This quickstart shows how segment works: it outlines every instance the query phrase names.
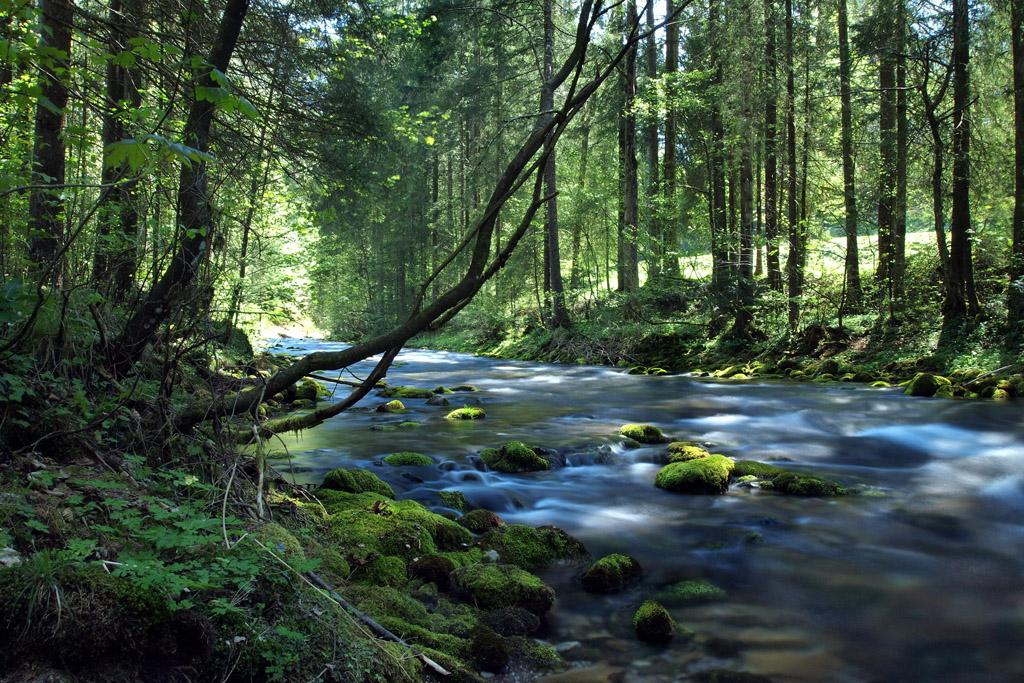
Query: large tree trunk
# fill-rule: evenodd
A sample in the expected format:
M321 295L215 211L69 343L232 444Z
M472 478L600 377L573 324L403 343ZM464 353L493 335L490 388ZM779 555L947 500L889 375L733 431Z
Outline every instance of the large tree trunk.
M880 156L878 206L878 262L876 277L886 299L891 303L894 295L894 235L896 215L897 187L897 118L896 95L896 58L894 45L896 16L894 0L880 0L880 25L883 37L883 43L879 59L879 146Z
M844 186L845 228L846 237L845 276L846 295L844 303L847 310L859 310L862 298L862 289L859 270L858 237L858 222L856 188L856 171L853 147L853 132L851 98L851 63L848 32L848 23L847 0L839 0L838 7L839 66L841 111L841 146Z
M550 285L552 308L552 325L556 327L568 327L570 322L565 303L563 279L561 269L557 203L557 178L555 153L553 149L548 157L544 171L546 194L551 198L547 204L545 225L547 240L547 249L548 281ZM554 67L554 25L552 13L553 0L544 0L544 82L541 92L541 112L552 112L554 91L551 81ZM546 120L551 121L553 113L544 114Z
M1008 313L1011 332L1018 335L1022 332L1020 328L1024 320L1024 34L1024 0L1011 0L1011 39L1013 58L1015 159L1015 174L1013 226L1010 267L1009 271L1010 283L1008 294Z
M647 275L649 280L655 280L660 276L662 263L664 259L664 245L658 203L658 198L660 193L659 180L659 127L657 117L649 116L644 131L648 173L647 195L648 231L650 251L647 261ZM655 31L654 3L649 1L646 5L646 28L650 34L645 45L646 71L649 82L653 83L658 78L657 35Z
M31 192L29 206L29 254L35 268L41 276L48 272L50 283L61 283L63 266L55 261L58 257L64 232L65 208L61 195L65 181L65 146L63 135L65 112L68 102L67 78L74 10L71 0L41 0L40 44L49 50L38 75L42 91L35 117L33 160L34 183L38 185Z
M664 262L663 269L665 276L669 278L678 278L680 274L678 247L678 205L676 197L677 173L677 114L671 98L665 116L665 145L663 183L664 195L664 218L662 225ZM664 70L669 80L669 97L677 91L676 82L678 67L679 37L679 21L677 17L666 26L666 56ZM676 10L674 0L666 0L667 16L672 16Z
M952 179L952 205L950 259L949 277L950 281L944 306L944 319L949 322L978 313L979 307L974 282L971 239L970 192L970 134L969 111L970 92L969 71L969 31L968 0L953 0L953 122L952 145L953 164Z
M778 228L777 149L777 91L776 74L777 70L776 47L776 20L774 0L764 0L766 84L765 117L765 155L764 186L766 263L769 285L773 290L782 291L782 281L778 240L779 232Z
M787 78L786 144L787 166L787 217L789 236L789 252L787 260L788 310L788 322L791 331L796 331L799 321L802 274L801 259L801 235L802 227L799 220L797 196L797 168L795 114L795 85L793 31L793 15L792 0L786 0L785 54Z
M734 329L738 336L747 336L752 320L754 297L753 266L753 231L754 227L752 186L753 174L750 146L750 141L743 143L740 171L740 201L738 298Z
M104 150L102 184L117 186L104 192L98 216L98 231L93 276L113 301L122 301L128 296L137 268L137 249L138 213L135 203L135 181L124 181L129 172L128 163L111 164L107 159L112 145L130 136L125 123L130 111L141 107L140 72L120 65L112 57L107 63L106 84L106 98L102 135ZM112 0L109 12L110 33L109 50L115 56L131 48L129 41L138 35L144 9L141 0Z
M618 289L627 292L635 291L639 285L637 238L638 226L638 174L636 154L636 123L633 111L636 92L636 65L637 49L634 44L626 53L621 77L622 95L622 108L619 115L619 134L622 192L621 217L618 235L619 246ZM628 0L623 28L623 41L629 43L630 33L636 26L637 16L635 0Z
M906 9L903 0L897 0L894 7L895 21L896 127L895 196L893 208L892 239L892 272L894 305L902 300L904 285L907 212L907 177L908 129L906 76Z
M730 252L734 243L729 226L734 183L730 184L728 206L726 195L726 146L721 104L717 96L711 104L710 119L711 149L709 171L714 208L711 225L712 259L712 291L719 297L723 296L730 282ZM712 73L712 81L716 94L723 91L723 68L721 50L720 8L717 0L709 2L708 28L709 50Z
M177 250L163 275L154 283L143 303L131 317L114 345L114 370L122 374L140 357L161 326L176 308L177 304L192 284L199 266L208 251L213 227L208 189L207 165L204 160L182 165L178 194L182 235ZM193 79L195 87L219 87L211 76L212 68L226 74L249 4L248 0L228 0L220 24L215 42L206 61L207 65L196 72ZM215 103L195 98L192 103L183 133L184 144L202 152L207 152Z

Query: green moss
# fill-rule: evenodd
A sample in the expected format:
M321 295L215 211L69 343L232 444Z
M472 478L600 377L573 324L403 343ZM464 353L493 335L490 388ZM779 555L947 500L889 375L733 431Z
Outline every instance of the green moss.
M496 449L486 449L481 452L481 458L488 467L494 470L507 473L517 473L547 470L550 466L546 460L538 455L535 451L520 441L511 441Z
M504 638L488 627L483 625L479 625L472 631L469 647L471 660L480 670L495 673L501 673L506 669L512 654L510 645Z
M484 409L476 406L469 406L457 409L456 409L449 412L444 418L448 420L475 420L482 419L486 416Z
M305 555L302 546L293 534L279 524L274 522L265 523L256 533L255 537L260 543L288 561L304 559Z
M448 507L462 512L468 506L468 502L464 494L460 491L440 491L438 494L442 504Z
M402 399L428 399L435 393L430 389L407 386L389 386L380 391L380 395L387 398Z
M353 573L353 577L380 586L400 587L406 583L407 577L406 563L402 558L394 556L379 556Z
M893 386L889 382L882 380L877 380L872 382L870 386L874 388L889 388Z
M991 400L1000 401L1006 401L1012 398L1009 392L1004 389L999 388L995 388L992 393Z
M675 623L668 611L660 604L652 600L645 600L633 615L633 625L638 638L643 641L658 644L664 644L671 640L675 632Z
M644 444L656 444L665 442L666 438L659 428L653 425L645 424L627 424L620 427L619 432L620 435Z
M514 657L522 659L528 666L534 669L549 670L557 668L564 663L555 646L526 637L516 636L508 639Z
M440 385L431 390L433 394L441 395L454 393L452 390Z
M934 396L941 386L947 386L951 384L950 380L944 377L925 372L921 372L916 375L905 388L905 394L918 397L929 397Z
M771 490L790 495L823 497L843 495L846 490L836 482L793 472L784 472L771 479L770 484Z
M642 569L637 561L632 557L621 554L611 554L603 557L592 564L582 576L582 584L587 591L597 593L610 593L620 591L624 588L633 580L640 577L642 573Z
M460 659L466 657L469 651L469 644L466 639L446 633L438 633L419 625L409 623L397 618L389 616L382 616L377 620L380 624L406 641L418 645L439 651L451 657Z
M770 479L784 472L784 469L768 464L750 460L736 460L734 466L732 476L736 478L751 476L761 479Z
M435 584L439 590L447 591L450 585L449 575L457 567L452 560L442 555L431 555L417 558L408 566L408 574L422 581Z
M734 468L734 461L722 455L711 455L700 459L668 464L659 471L656 477L656 485L660 488L678 493L721 494L726 492L730 475Z
M659 376L666 375L669 373L665 369L657 367L648 368L645 374L651 376Z
M423 424L419 422L411 421L404 421L397 424L397 427L401 429L406 429L417 428L423 426Z
M457 520L459 524L470 530L471 532L479 534L503 525L505 524L504 520L496 513L488 510L479 509L468 512Z
M406 408L400 400L395 399L383 404L377 406L376 412L395 413L402 413L407 412Z
M705 580L687 580L678 582L661 591L657 596L659 600L666 604L676 606L719 600L726 598L727 594L725 590Z
M389 485L372 472L362 469L354 469L336 468L325 475L322 485L324 488L353 493L373 492L390 498L394 498L394 491Z
M708 457L710 454L707 450L700 446L692 443L684 442L671 442L668 446L668 463L681 462Z
M480 390L476 386L468 384L462 384L451 387L451 392L477 392Z
M536 614L545 614L554 603L554 591L537 577L517 567L506 565L478 564L459 568L451 573L452 588L464 599L484 609L495 609L505 607L521 607Z
M408 466L423 467L432 466L435 462L428 456L415 452L405 451L403 452L397 452L384 457L382 461L391 466Z
M318 382L312 379L306 378L299 382L295 387L295 400L308 400L315 403L321 397L329 395L329 392Z
M497 527L486 532L480 540L479 545L485 549L492 549L498 552L501 562L531 570L545 567L556 561L580 558L586 555L586 549L580 541L557 527L547 526L536 528L519 524L512 524Z

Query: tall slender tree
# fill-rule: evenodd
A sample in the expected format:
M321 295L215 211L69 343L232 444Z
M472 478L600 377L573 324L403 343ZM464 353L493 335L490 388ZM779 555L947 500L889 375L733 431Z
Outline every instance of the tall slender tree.
M778 240L778 211L779 207L777 183L778 155L777 122L778 100L776 38L777 29L776 24L775 0L764 0L765 50L765 111L764 115L765 143L765 167L764 174L766 263L769 285L777 291L782 291L782 281Z
M856 167L854 155L851 95L851 61L848 31L848 21L847 0L838 0L838 31L841 123L841 152L842 156L846 246L844 267L846 292L845 303L847 309L856 311L861 307L862 289L859 268L858 235L858 217L856 187Z
M662 225L664 260L663 271L668 278L678 278L680 273L678 247L678 205L676 193L677 181L677 114L675 100L678 93L676 82L678 67L679 39L679 17L674 17L666 27L666 37L665 72L668 82L668 102L665 119L665 145L663 182L665 214ZM666 0L666 14L671 17L675 12L675 4L673 0Z
M1014 114L1015 171L1014 176L1014 205L1011 256L1009 272L1010 282L1008 297L1008 312L1011 331L1018 335L1022 332L1021 327L1024 322L1024 34L1024 0L1010 0L1011 22L1011 42L1013 58Z
M662 263L664 259L664 245L658 208L659 186L659 132L658 117L649 116L644 128L645 148L647 162L648 236L650 244L650 255L647 261L648 279L656 279L660 276ZM646 29L649 34L645 47L646 74L648 78L648 83L654 83L658 77L657 37L653 1L647 1L645 14Z
M565 301L563 280L561 271L559 235L558 228L557 179L555 151L552 150L546 161L544 172L545 191L550 198L546 206L546 218L545 222L547 278L550 286L552 308L551 313L551 324L556 327L567 327L570 323ZM554 90L552 78L554 66L554 53L555 31L553 13L553 0L544 0L543 12L544 32L544 51L543 80L540 107L546 121L552 120L554 108Z
M789 252L787 260L788 318L790 330L795 332L798 326L800 311L800 297L802 293L802 271L801 256L803 227L799 221L797 194L797 166L795 108L794 30L793 0L785 0L786 20L785 34L786 86L787 99L786 122L787 192L787 224L789 239Z
M878 84L879 92L879 148L880 160L878 174L878 263L876 275L882 287L881 292L891 304L894 296L894 239L896 216L897 188L897 133L895 25L897 0L880 0L878 21L880 35Z

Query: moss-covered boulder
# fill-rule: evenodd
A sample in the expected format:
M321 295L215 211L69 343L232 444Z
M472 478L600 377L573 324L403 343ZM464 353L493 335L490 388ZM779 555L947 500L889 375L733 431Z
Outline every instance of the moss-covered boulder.
M672 606L679 606L705 602L709 602L723 599L728 596L725 590L703 579L680 581L670 585L658 593L657 599L663 603Z
M592 564L584 573L582 577L582 585L587 591L595 593L614 593L622 590L630 583L642 575L642 569L639 563L630 556L616 553L604 556Z
M532 570L545 567L557 561L577 559L586 556L586 550L582 542L557 527L547 526L536 528L520 524L506 524L487 531L479 540L480 547L497 551L501 562Z
M709 451L699 445L687 442L676 442L668 443L668 463L681 462L703 458L711 455Z
M520 607L507 607L488 612L481 618L481 622L485 624L501 635L508 637L517 636L526 636L535 632L540 628L541 622L537 615Z
M468 512L458 519L458 523L474 533L480 534L501 526L506 523L498 514L488 510L479 509Z
M774 491L789 495L815 497L826 497L843 495L846 491L841 485L836 482L809 475L786 471L770 479L764 486Z
M782 468L752 460L735 460L734 467L732 473L733 477L738 479L743 477L752 476L758 479L772 478L786 471Z
M450 586L449 576L456 567L452 560L442 555L431 555L416 558L408 566L408 575L427 583L433 583L441 591L447 591Z
M657 444L666 442L668 440L659 428L653 425L645 424L634 424L623 425L619 430L620 435L642 444Z
M378 393L384 397L398 399L428 399L435 395L433 391L429 389L409 386L387 386Z
M543 615L553 606L555 596L554 591L536 576L515 566L498 564L477 564L458 568L451 573L450 578L453 590L464 599L484 609L497 609L507 607L520 607L538 615Z
M481 459L491 469L506 473L518 473L540 471L549 469L550 465L547 460L538 455L532 448L519 441L511 441L496 449L486 449L481 452Z
M379 405L375 408L377 412L398 414L407 412L405 405L399 400L395 399Z
M470 633L470 643L469 648L471 661L482 671L494 673L502 673L506 668L512 655L510 644L506 639L486 625L480 624Z
M458 393L461 392L478 392L481 390L474 385L468 384L460 384L454 386L450 388L450 391Z
M728 488L729 477L734 468L734 463L731 459L721 455L711 455L706 457L688 461L671 463L662 468L657 474L655 483L659 488L678 493L709 494L724 494Z
M257 540L276 554L288 561L304 559L304 552L302 546L293 534L278 523L270 522L262 526L254 535Z
M460 491L440 491L438 494L441 503L447 507L460 511L464 511L468 507L469 503L464 494Z
M336 468L325 475L322 488L351 493L360 493L373 492L391 498L395 495L392 488L375 474L365 469L356 469Z
M934 397L941 387L951 386L951 381L944 377L926 372L922 372L916 374L905 389L905 394L918 397Z
M461 421L482 419L487 415L482 407L475 406L468 406L456 409L449 412L445 417L446 420Z
M327 541L340 551L351 554L358 558L366 558L373 554L398 556L408 561L420 555L436 554L440 551L463 551L473 539L469 531L452 521L428 510L415 501L408 500L394 501L375 493L347 493L320 488L318 498L327 510Z
M668 611L660 604L652 600L645 600L633 615L633 624L638 639L653 644L665 644L671 640L675 632L675 623Z
M408 466L419 467L433 466L434 462L430 457L420 453L408 451L403 451L390 454L383 458L383 462L391 466L402 467Z
M294 400L308 400L315 403L320 398L330 394L323 385L313 379L305 378L295 385L294 396Z
M394 556L379 556L374 559L353 573L352 578L359 579L380 586L400 587L406 583L408 576L405 562L402 558Z

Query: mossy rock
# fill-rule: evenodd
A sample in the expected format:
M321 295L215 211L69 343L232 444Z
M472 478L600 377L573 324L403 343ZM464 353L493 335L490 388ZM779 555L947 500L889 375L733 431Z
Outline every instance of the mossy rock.
M110 575L100 565L72 563L52 551L43 551L30 556L17 566L0 569L0 643L0 665L19 664L29 658L47 660L72 668L91 664L101 657L116 657L117 663L125 663L147 654L158 655L165 648L176 648L177 633L164 595L159 592L159 587L144 588L126 578Z
M681 462L703 458L711 455L706 449L693 443L676 441L668 444L668 463Z
M369 492L376 493L394 499L394 492L390 485L380 479L376 474L364 469L353 469L337 468L327 473L324 478L322 486L323 488L352 493L365 493Z
M451 559L442 555L431 555L417 558L407 566L409 575L422 581L435 584L440 591L447 591L450 586L449 576L456 567Z
M732 476L737 479L752 476L758 479L769 479L787 471L782 468L756 461L748 460L735 460Z
M557 527L547 526L536 528L520 524L506 524L487 531L479 540L480 547L494 550L499 553L500 562L517 566L524 569L532 570L545 567L557 561L577 559L586 556L586 550L582 542Z
M480 619L485 624L501 635L508 637L517 636L527 636L537 631L541 625L540 619L534 613L519 607L508 607L490 611Z
M420 555L435 554L440 550L455 551L464 550L472 539L469 531L443 516L431 512L414 500L393 501L373 492L356 494L320 489L317 495L329 514L327 521L327 536L339 549L360 557L365 557L375 552L381 555L393 555L408 560Z
M645 374L651 376L660 376L667 375L668 371L662 368L658 367L652 367L648 368Z
M289 404L292 410L302 410L312 408L315 406L315 402L311 399L299 398L301 399L296 399Z
M380 396L388 398L401 399L429 399L434 395L434 391L429 389L407 386L388 386L379 392Z
M842 495L846 493L845 489L836 482L808 475L787 471L773 477L767 484L770 489L779 493L789 495L815 497L828 497Z
M512 656L511 648L506 639L487 626L482 624L475 627L470 635L469 651L471 660L480 670L492 673L500 673L505 670Z
M717 454L690 461L670 463L661 469L656 476L656 487L678 493L711 494L724 494L728 488L729 477L736 464L729 458Z
M294 396L295 400L308 400L314 403L320 398L330 394L323 385L313 379L305 378L295 385Z
M354 573L353 578L360 579L378 586L402 587L408 579L406 563L402 558L394 556L379 556Z
M445 417L446 420L461 421L482 419L487 415L482 407L475 406L466 406L449 412Z
M393 453L384 457L383 462L391 466L402 467L426 467L431 466L435 463L430 457L420 453L407 451Z
M439 385L432 390L432 393L436 395L441 395L454 393L452 390L447 388L442 385Z
M645 424L627 424L620 427L619 432L620 435L642 444L657 444L666 442L668 440L659 428L653 425Z
M519 441L511 441L496 449L486 449L481 452L481 459L490 469L511 474L547 470L550 466L547 460L538 455L532 448Z
M657 594L657 599L667 605L678 606L721 600L728 596L725 590L705 580L699 579L680 581L669 586Z
M840 375L845 371L841 363L837 360L833 358L829 358L819 362L815 371L819 375L829 375L833 377Z
M465 510L468 506L468 502L464 494L460 491L439 491L438 495L443 505L450 508L460 511Z
M627 374L632 375L646 375L648 368L645 366L633 366L628 369Z
M639 563L630 556L616 553L604 556L592 564L584 573L581 580L585 590L595 593L611 593L621 591L630 583L642 575L642 569Z
M405 406L400 400L394 399L376 407L377 412L397 414L408 412Z
M675 631L675 623L668 611L660 604L652 600L645 600L635 612L633 618L633 624L638 639L653 644L666 644L673 638Z
M422 427L423 423L412 421L404 421L397 424L396 427L400 429L412 429Z
M458 523L474 533L480 534L504 525L505 522L498 514L488 510L479 509L468 512L457 520Z
M930 397L935 396L941 386L947 386L951 384L950 380L941 376L926 372L921 372L916 374L906 387L905 394L917 397Z
M874 388L891 388L892 384L886 381L882 380L878 380L871 382L870 386Z
M553 606L555 595L554 590L537 577L515 566L498 564L479 564L458 568L450 575L453 590L466 600L484 609L496 609L506 607L520 607L538 615L543 615Z
M254 535L259 542L287 561L300 560L305 558L303 547L293 534L276 522L269 522L260 527Z
M996 387L992 392L991 399L995 401L1007 401L1012 399L1011 394L1007 390Z
M479 388L473 385L467 384L460 384L450 388L450 391L455 393L462 392L480 392Z

